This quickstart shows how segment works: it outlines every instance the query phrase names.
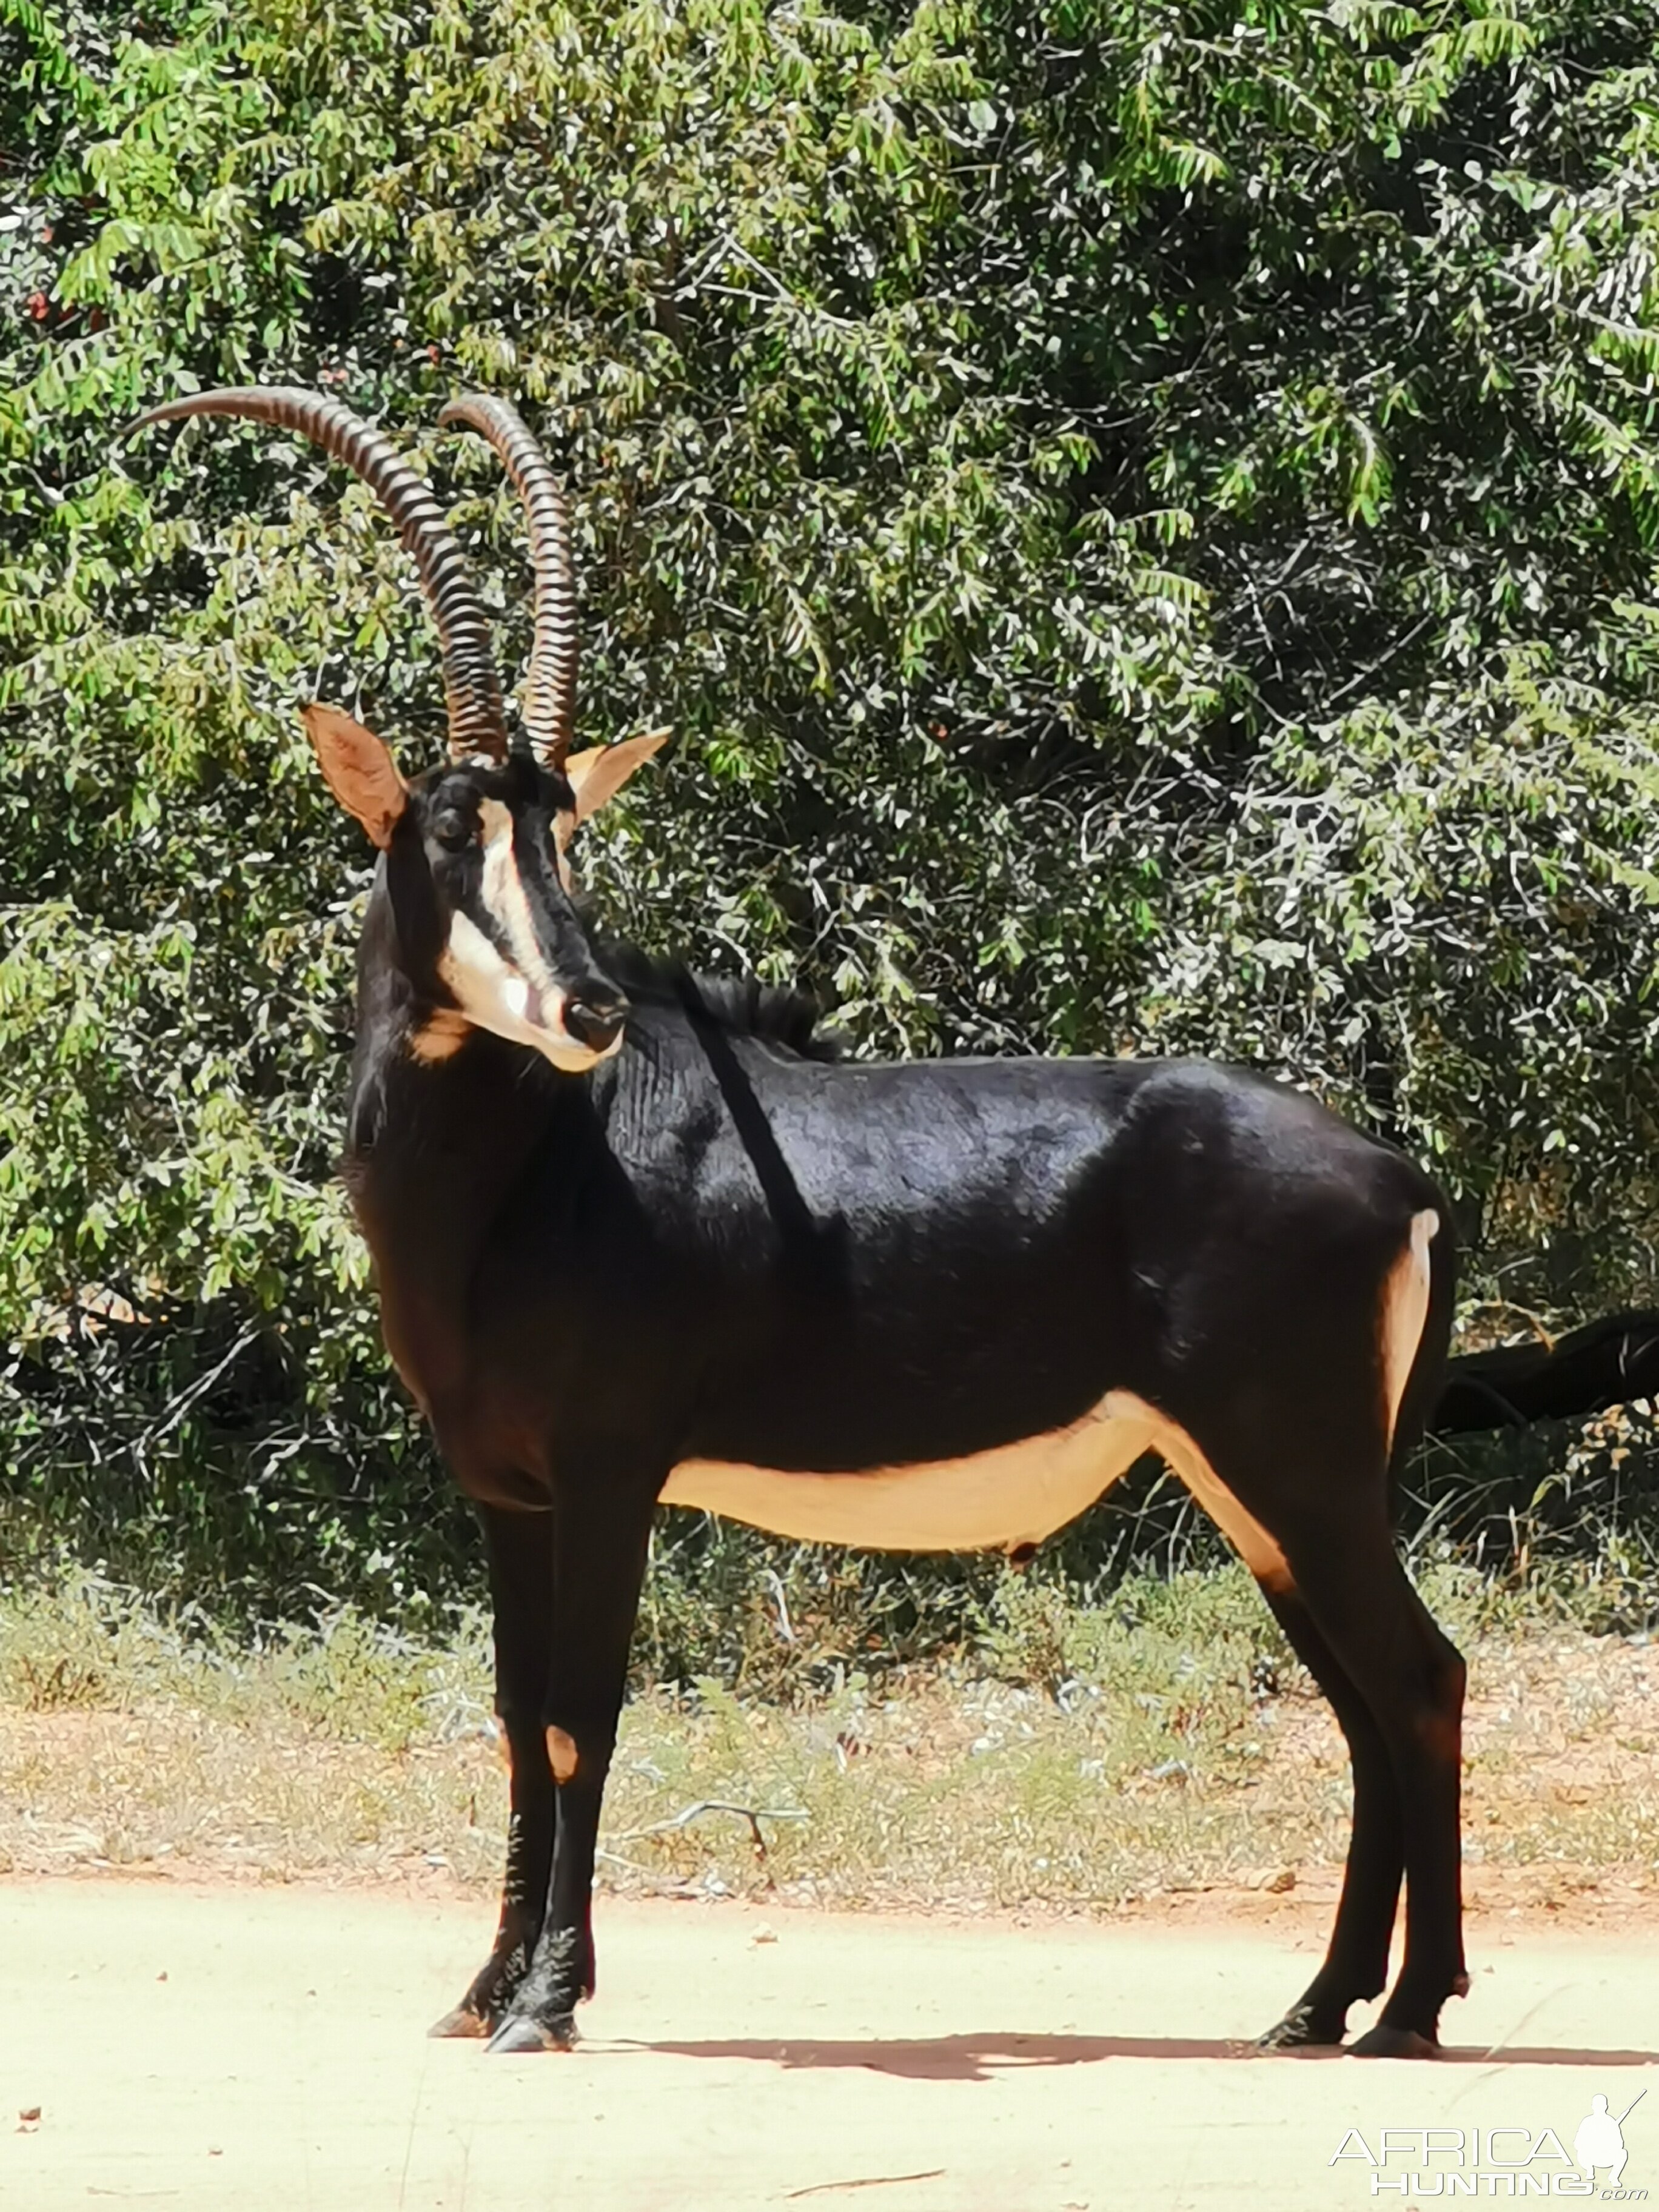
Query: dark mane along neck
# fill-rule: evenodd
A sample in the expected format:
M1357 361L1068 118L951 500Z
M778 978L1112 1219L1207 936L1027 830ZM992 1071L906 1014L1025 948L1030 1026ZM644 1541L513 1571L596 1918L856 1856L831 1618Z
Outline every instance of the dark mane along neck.
M595 945L603 962L636 1007L667 1006L731 1034L751 1036L799 1058L830 1062L842 1056L843 1041L834 1032L817 1030L818 1011L814 1002L802 993L764 983L751 976L720 977L695 972L681 961L655 958L629 944L601 940Z

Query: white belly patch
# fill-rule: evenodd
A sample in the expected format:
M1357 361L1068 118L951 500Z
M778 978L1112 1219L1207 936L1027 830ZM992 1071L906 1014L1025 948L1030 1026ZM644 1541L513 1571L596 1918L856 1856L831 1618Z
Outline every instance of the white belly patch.
M860 1473L785 1472L737 1463L689 1460L675 1468L662 1494L665 1503L712 1511L793 1539L880 1549L944 1551L1018 1547L1036 1544L1078 1516L1170 1429L1152 1407L1130 1392L1113 1391L1076 1423L964 1458Z

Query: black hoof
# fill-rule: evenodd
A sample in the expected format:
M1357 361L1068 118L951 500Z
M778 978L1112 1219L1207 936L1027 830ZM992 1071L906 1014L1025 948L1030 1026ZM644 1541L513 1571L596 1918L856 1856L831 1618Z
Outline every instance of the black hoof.
M464 2003L447 2014L428 2031L428 2038L441 2039L482 2039L490 2033L490 2023L483 2016Z
M501 2023L489 2040L488 2050L491 2055L564 2051L572 2048L579 2036L574 2015L566 2014L544 2022L528 2015L509 2014Z
M1348 2046L1350 2055L1368 2058L1432 2060L1442 2056L1437 2040L1416 2030L1393 2027L1381 2021Z
M1335 2047L1342 2043L1343 2022L1317 2016L1309 2006L1300 2004L1258 2039L1255 2048L1267 2052Z

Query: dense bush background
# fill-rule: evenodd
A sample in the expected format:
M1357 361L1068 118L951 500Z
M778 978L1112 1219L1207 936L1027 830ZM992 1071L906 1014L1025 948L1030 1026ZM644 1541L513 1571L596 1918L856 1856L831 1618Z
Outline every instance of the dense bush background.
M307 769L295 708L318 693L355 706L419 756L441 726L434 652L403 556L362 494L294 441L215 424L118 443L125 417L193 383L319 382L398 432L452 496L516 654L526 630L520 537L489 455L431 427L458 386L514 394L569 465L583 561L587 739L670 719L683 743L589 857L603 905L648 943L808 983L863 1050L1208 1050L1286 1072L1434 1163L1462 1211L1476 1296L1554 1314L1652 1294L1659 835L1649 736L1659 642L1659 5L1387 0L922 0L912 8L723 0L609 7L542 0L153 0L143 10L0 0L0 1328L11 1345L0 1413L6 1540L14 1553L60 1534L288 1605L344 1586L392 1602L465 1574L465 1526L384 1368L358 1249L331 1177L366 854Z

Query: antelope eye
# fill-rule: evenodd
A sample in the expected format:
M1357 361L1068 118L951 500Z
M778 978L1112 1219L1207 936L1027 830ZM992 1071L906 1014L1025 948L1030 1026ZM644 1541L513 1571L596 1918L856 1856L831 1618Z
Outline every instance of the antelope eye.
M455 809L446 809L436 817L433 827L437 842L448 851L456 852L464 850L475 841L477 827L477 822Z

